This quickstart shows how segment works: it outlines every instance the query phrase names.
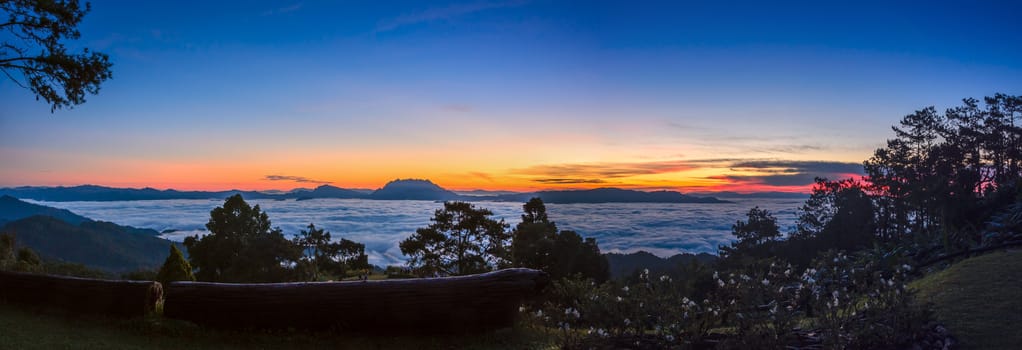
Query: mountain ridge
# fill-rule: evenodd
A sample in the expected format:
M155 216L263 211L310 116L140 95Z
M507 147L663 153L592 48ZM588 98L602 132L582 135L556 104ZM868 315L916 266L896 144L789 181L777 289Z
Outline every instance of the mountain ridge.
M545 202L562 204L575 203L729 203L716 197L694 196L674 191L641 191L607 187L583 190L548 190L544 191L482 195L464 195L444 188L427 179L396 179L369 193L328 185L322 185L314 189L296 189L284 192L271 192L234 190L220 191L180 191L172 189L160 190L149 188L118 188L93 185L47 187L31 186L0 188L0 194L18 198L45 201L115 201L189 199L224 199L235 194L240 194L247 199L304 200L317 199L421 200L444 201L473 201L524 202L533 197L541 197Z

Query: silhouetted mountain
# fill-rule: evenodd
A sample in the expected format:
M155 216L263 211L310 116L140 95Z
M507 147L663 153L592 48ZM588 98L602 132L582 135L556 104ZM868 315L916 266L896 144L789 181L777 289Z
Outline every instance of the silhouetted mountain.
M546 203L664 203L728 203L713 197L698 197L685 195L675 191L657 191L649 192L611 188L599 188L588 190L542 191L538 192L509 195L494 196L491 200L510 201L518 201L523 202L532 197L539 197Z
M47 201L118 201L141 200L190 199L224 199L236 193L247 199L297 199L330 198L349 199L354 198L384 200L422 200L445 201L453 200L476 201L507 201L524 202L533 197L539 197L548 203L626 203L631 202L644 203L727 203L714 197L700 197L687 195L671 191L659 191L649 192L611 188L601 188L589 190L544 191L528 193L523 193L492 191L470 191L477 195L462 195L443 188L426 179L400 179L389 182L383 187L367 194L362 190L346 189L328 185L324 185L312 190L306 189L298 189L286 192L276 191L261 192L232 190L228 191L185 191L169 190L117 188L89 185L70 187L21 187L0 189L0 195L8 195L19 198Z
M9 195L17 198L47 201L112 201L145 200L190 199L224 199L236 193L240 193L247 199L272 199L283 198L287 195L270 194L253 191L243 191L235 190L211 192L205 191L194 191L160 190L149 188L136 189L132 188L115 188L91 185L82 185L71 187L27 187L5 188L0 189L0 195Z
M421 179L400 179L389 182L383 187L375 191L368 197L369 199L388 200L463 200L467 198L445 189L433 183L429 180Z
M811 195L807 193L787 192L778 192L774 191L768 192L763 192L741 193L726 191L721 192L692 192L691 195L710 196L721 198L733 198L737 199L754 198L783 199L807 199Z
M53 217L39 215L10 222L0 228L0 232L16 234L16 240L20 246L27 246L45 258L80 264L108 271L121 272L143 269L158 268L166 257L169 245L176 243L150 235L137 233L137 229L100 221L85 221L75 225Z
M4 223L38 215L51 216L72 224L77 225L83 222L92 220L73 213L65 209L60 209L29 203L7 195L0 196L0 226Z
M299 193L293 192L290 194L297 194L297 200L301 200L321 198L351 199L364 198L368 197L367 194L359 192L353 190L345 189L329 185L322 185L311 191L306 191Z
M610 273L612 279L621 279L633 274L638 270L649 269L652 275L657 275L664 274L671 270L675 269L684 264L689 264L693 260L699 263L706 264L711 264L717 260L717 256L706 253L693 254L687 253L677 254L667 258L662 258L645 251L641 251L629 254L611 253L604 254L608 260Z

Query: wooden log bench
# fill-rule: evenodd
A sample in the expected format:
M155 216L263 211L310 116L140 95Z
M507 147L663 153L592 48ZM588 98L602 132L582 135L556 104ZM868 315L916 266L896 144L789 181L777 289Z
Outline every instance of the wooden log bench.
M36 305L75 312L100 314L117 317L139 317L154 311L157 303L162 298L162 286L159 282L144 281L104 280L4 271L0 271L0 301L24 304Z
M529 269L507 269L483 274L453 277L397 280L292 283L236 284L195 282L172 282L168 284L164 305L164 317L190 321L201 325L222 328L284 328L396 333L451 332L475 332L512 326L521 301L537 294L550 282L545 272Z

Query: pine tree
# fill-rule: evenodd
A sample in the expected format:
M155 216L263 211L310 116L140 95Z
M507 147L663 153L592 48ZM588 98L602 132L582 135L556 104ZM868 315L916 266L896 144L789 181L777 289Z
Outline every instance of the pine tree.
M176 245L171 245L169 255L160 269L157 275L157 281L165 285L172 281L195 281L195 277L192 273L192 268L188 261L185 259L181 251L177 249Z

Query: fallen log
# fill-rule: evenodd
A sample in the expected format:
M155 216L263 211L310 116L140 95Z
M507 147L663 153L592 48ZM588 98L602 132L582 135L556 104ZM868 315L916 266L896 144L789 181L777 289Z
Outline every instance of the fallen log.
M0 271L0 301L43 306L74 312L100 314L117 317L136 317L154 311L158 300L163 296L161 283L148 281L103 280L16 272Z
M469 332L511 327L521 301L538 293L548 282L548 276L542 271L527 269L507 269L484 274L442 278L366 281L247 284L192 282L169 282L164 303L164 316L218 328L286 328L397 333L446 332Z

